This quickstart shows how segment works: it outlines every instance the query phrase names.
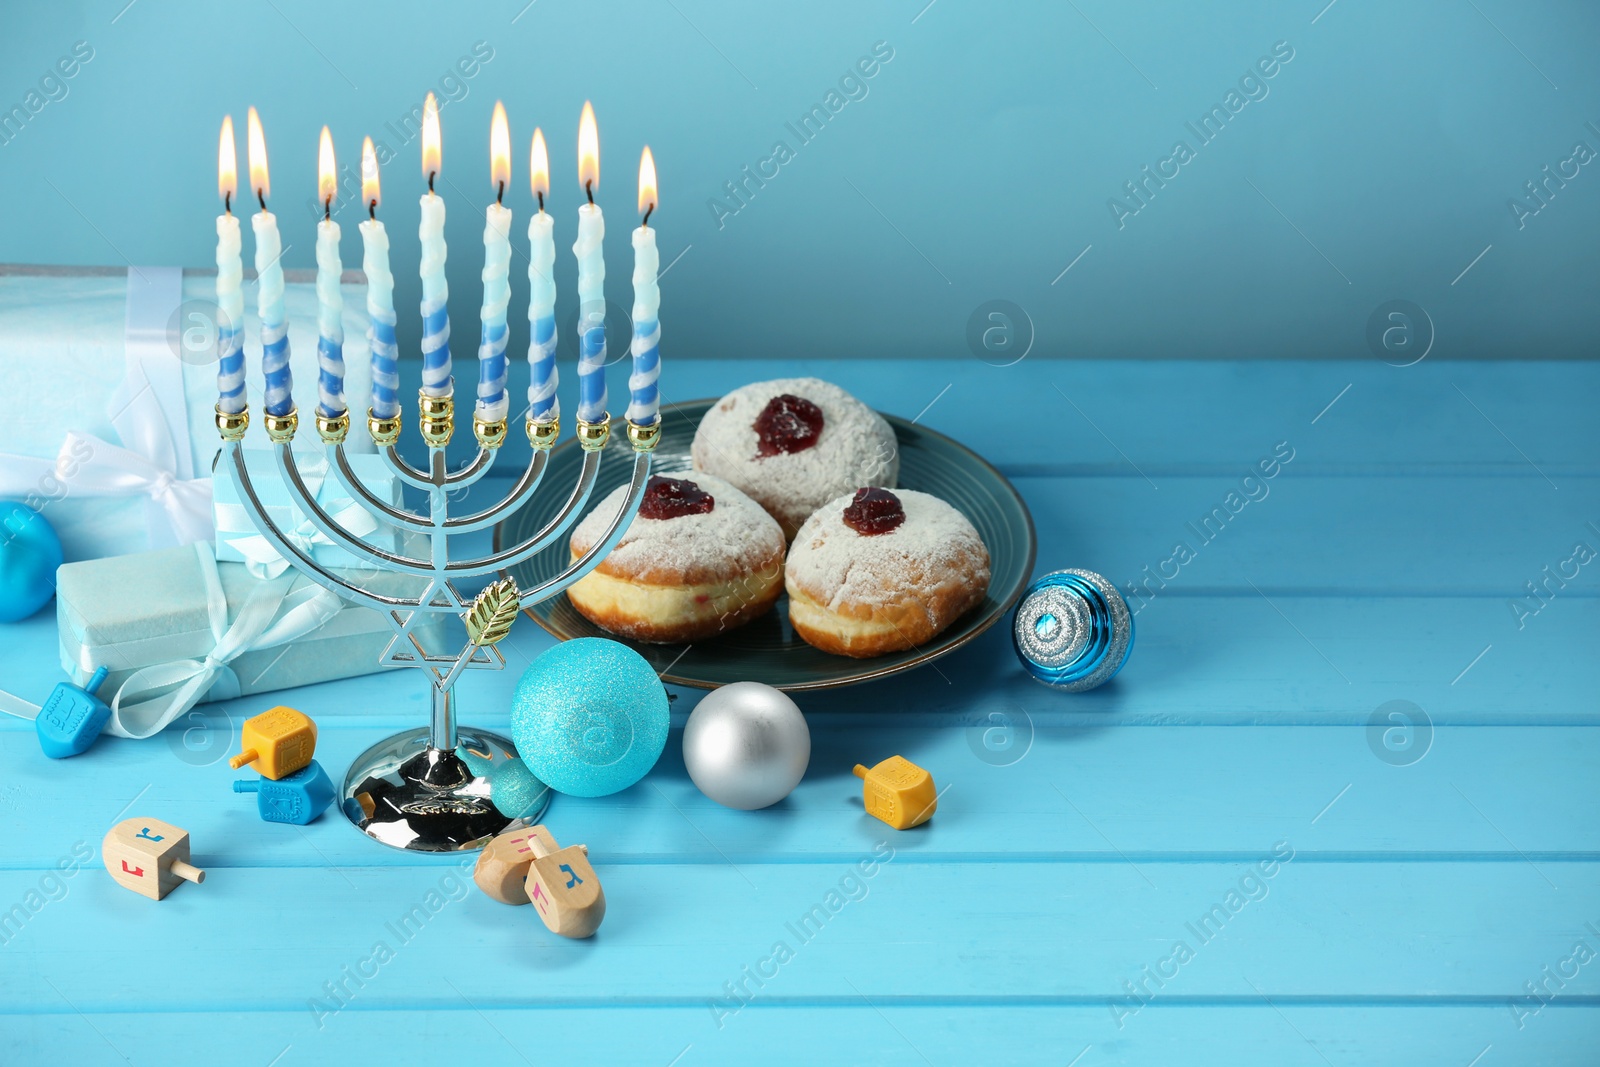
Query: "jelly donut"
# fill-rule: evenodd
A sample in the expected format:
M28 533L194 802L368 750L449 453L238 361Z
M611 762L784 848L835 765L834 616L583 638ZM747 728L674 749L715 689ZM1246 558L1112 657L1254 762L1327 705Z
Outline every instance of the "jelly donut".
M900 461L894 431L881 416L836 385L814 378L788 378L749 384L726 395L705 414L691 446L694 469L725 479L756 500L780 523L789 538L819 506L862 485L895 486Z
M701 640L741 625L769 610L781 592L785 539L777 523L757 503L718 477L697 474L691 479L657 475L650 477L637 514L619 543L596 569L567 589L571 604L587 619L610 632L645 642L674 643ZM628 487L620 486L595 508L571 534L570 547L574 560L589 550L604 534Z
M938 498L918 491L865 488L831 501L806 520L791 546L786 569L790 622L806 642L826 652L860 658L917 648L985 599L990 579L990 556L976 530L961 512Z

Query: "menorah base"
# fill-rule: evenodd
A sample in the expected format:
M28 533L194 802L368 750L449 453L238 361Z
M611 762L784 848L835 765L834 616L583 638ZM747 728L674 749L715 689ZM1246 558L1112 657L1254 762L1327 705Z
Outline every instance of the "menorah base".
M454 751L432 747L432 731L425 727L394 735L367 749L347 770L341 795L343 812L357 828L378 842L400 849L430 853L481 849L492 837L513 827L533 824L548 806L551 789L526 769L510 739L487 731L461 728Z

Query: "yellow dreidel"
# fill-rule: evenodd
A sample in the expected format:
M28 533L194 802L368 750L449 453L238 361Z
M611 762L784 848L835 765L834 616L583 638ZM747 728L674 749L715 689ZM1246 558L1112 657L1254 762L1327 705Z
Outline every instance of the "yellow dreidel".
M930 772L896 754L869 769L859 764L854 767L855 776L864 780L863 801L866 812L897 829L909 829L927 821L937 809L937 792Z
M309 717L293 708L279 706L246 720L242 729L242 751L230 759L230 766L236 769L248 763L255 763L255 769L263 776L273 780L281 779L308 766L313 758L317 733L316 725Z
M544 844L536 839L531 842L535 854L525 881L525 892L546 926L553 932L565 937L578 939L590 937L601 925L606 909L605 896L599 880L588 861L586 846L570 846L547 853Z
M199 884L205 880L205 871L191 865L188 835L186 831L162 821L144 818L130 818L114 826L105 837L102 844L102 859L107 870L119 885L159 901L184 880Z

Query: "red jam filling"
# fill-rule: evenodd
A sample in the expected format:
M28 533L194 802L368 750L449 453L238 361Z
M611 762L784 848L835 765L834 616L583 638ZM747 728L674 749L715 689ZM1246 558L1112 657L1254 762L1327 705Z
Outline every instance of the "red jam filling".
M714 497L705 492L693 481L657 475L650 477L637 514L650 519L669 519L694 514L711 513L715 504Z
M768 402L753 424L758 436L758 457L801 452L816 445L824 425L823 412L817 405L804 398L788 394L780 394Z
M899 498L891 491L879 488L862 488L857 490L853 499L843 512L843 519L846 525L864 536L869 536L887 533L902 525L906 518L906 514Z

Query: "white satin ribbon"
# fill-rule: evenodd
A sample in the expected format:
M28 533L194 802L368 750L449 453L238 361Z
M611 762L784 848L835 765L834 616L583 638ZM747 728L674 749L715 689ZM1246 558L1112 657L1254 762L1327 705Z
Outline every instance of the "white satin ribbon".
M264 536L253 532L256 523L243 504L228 501L215 503L214 513L216 536L219 542L229 544L243 558L251 574L258 578L276 578L291 566ZM368 509L345 495L322 501L323 487L332 485L341 495L345 490L341 483L328 480L331 469L326 459L301 461L299 469L307 489L335 523L356 538L363 538L379 529L378 521ZM298 508L290 505L268 505L267 515L291 544L307 556L312 556L317 548L336 544L304 517ZM343 559L332 561L332 566L356 566L355 559L346 552ZM280 480L275 470L272 485Z
M124 378L108 402L106 411L124 446L118 447L87 433L69 432L54 460L0 454L0 496L23 498L40 492L52 477L66 496L93 497L147 496L148 547L159 548L211 538L211 478L190 478L190 445L180 363L166 343L164 326L181 301L181 271L175 268L145 268L129 273Z
M228 543L243 557L250 574L261 579L273 579L284 573L290 565L267 539L259 534L239 535L222 533L222 529L238 529L251 523L248 513L241 505L219 504L215 509L218 526L218 537ZM370 512L353 501L329 514L334 523L359 539L377 530L379 524ZM296 548L311 557L317 548L336 544L306 519L293 528L278 527L281 534ZM353 560L346 559L344 566L353 565Z
M105 732L128 738L147 738L163 729L209 693L219 700L239 695L239 682L229 663L242 654L290 643L318 629L340 612L342 600L333 592L311 584L296 585L295 575L282 575L255 585L229 626L227 602L209 544L195 545L205 586L210 627L217 644L205 657L156 664L135 670L119 687L111 702L111 717Z

